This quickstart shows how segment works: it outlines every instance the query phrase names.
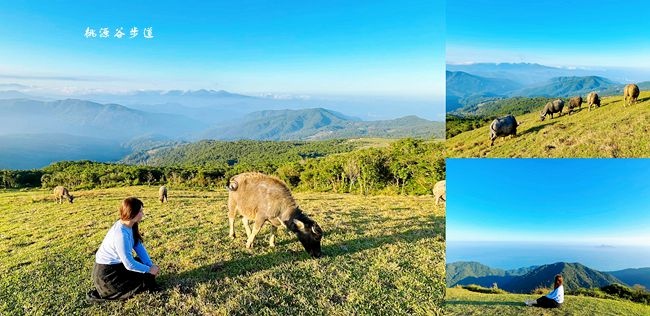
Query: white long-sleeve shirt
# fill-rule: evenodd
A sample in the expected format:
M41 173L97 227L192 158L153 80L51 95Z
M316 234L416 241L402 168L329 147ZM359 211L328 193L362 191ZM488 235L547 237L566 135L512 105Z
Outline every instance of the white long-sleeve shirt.
M564 299L564 292L563 285L560 285L560 286L552 291L546 296L547 298L555 300L558 303L563 303Z
M134 248L134 241L132 228L124 225L119 219L109 230L98 250L96 254L96 263L101 264L114 264L123 263L127 270L143 273L147 273L153 264L143 244L139 241ZM133 249L139 257L142 263L135 260L132 253Z

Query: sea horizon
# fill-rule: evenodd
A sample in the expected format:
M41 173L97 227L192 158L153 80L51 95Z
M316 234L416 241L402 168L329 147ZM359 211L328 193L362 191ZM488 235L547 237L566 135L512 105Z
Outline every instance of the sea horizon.
M650 246L633 245L627 246L619 246L604 244L581 244L577 243L571 244L561 244L545 242L515 242L459 241L447 241L446 262L451 263L461 261L474 261L495 268L506 270L554 263L559 262L580 263L592 269L606 272L634 268L645 268L650 267Z

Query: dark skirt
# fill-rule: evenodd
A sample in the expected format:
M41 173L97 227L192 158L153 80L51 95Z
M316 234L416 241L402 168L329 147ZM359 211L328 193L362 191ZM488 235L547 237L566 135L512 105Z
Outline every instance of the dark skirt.
M545 296L543 296L537 299L537 304L534 304L534 306L545 308L557 308L561 306L561 304L556 301Z
M95 263L92 272L92 278L96 289L88 293L88 299L92 301L115 300L125 300L140 292L156 287L155 276L149 273L141 273L127 270L122 263L109 265Z

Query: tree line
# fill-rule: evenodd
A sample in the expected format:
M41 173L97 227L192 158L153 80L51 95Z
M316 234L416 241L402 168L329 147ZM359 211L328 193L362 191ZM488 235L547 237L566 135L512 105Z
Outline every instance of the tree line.
M434 184L445 177L444 143L407 138L392 143L385 147L373 147L338 153L332 153L321 157L293 156L266 160L211 163L203 162L198 166L193 165L177 166L152 166L82 161L67 161L57 162L38 170L0 170L0 188L10 189L32 187L52 188L58 185L63 185L73 190L136 185L157 185L164 184L181 187L221 188L225 186L229 178L241 172L256 171L278 176L294 190L298 191L366 194L396 194L415 195L430 194ZM261 153L260 156L267 156L269 152Z

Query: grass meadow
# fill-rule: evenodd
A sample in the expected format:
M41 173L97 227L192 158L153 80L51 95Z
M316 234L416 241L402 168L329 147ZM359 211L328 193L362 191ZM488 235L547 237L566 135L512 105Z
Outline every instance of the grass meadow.
M580 111L566 115L567 108L564 115L550 119L550 115L543 121L539 120L539 111L516 117L521 124L518 128L516 137L497 138L491 148L489 138L489 123L481 128L456 135L445 142L448 157L500 157L504 158L517 157L600 157L604 158L625 157L650 157L650 91L642 91L636 104L624 107L623 96L605 97L601 99L601 107L589 110L584 102ZM543 108L544 104L540 104L539 110Z
M641 315L650 315L650 306L628 301L622 301L581 296L566 295L565 300L561 307L556 309L547 309L525 306L524 301L530 299L536 299L542 295L520 294L486 294L473 292L462 288L448 288L446 294L445 315L484 315L525 316L530 315L540 316L563 315L624 315L628 316Z
M268 246L269 227L265 225L251 250L245 249L245 233L240 220L236 221L237 239L228 238L227 190L205 191L185 190L170 188L169 203L161 205L157 200L157 187L135 186L129 187L71 192L76 196L75 203L55 204L50 190L0 191L0 314L18 315L27 314L133 314L150 315L173 314L236 315L351 315L383 314L388 315L441 315L445 289L445 209L435 206L433 197L367 196L341 194L299 193L294 195L298 203L324 230L323 246L324 258L311 259L294 236L279 228L275 249ZM122 198L135 195L144 201L146 217L140 225L149 254L162 270L158 280L164 290L154 293L142 293L127 301L88 304L84 296L92 287L91 273L95 253L110 226L118 219L118 207Z

